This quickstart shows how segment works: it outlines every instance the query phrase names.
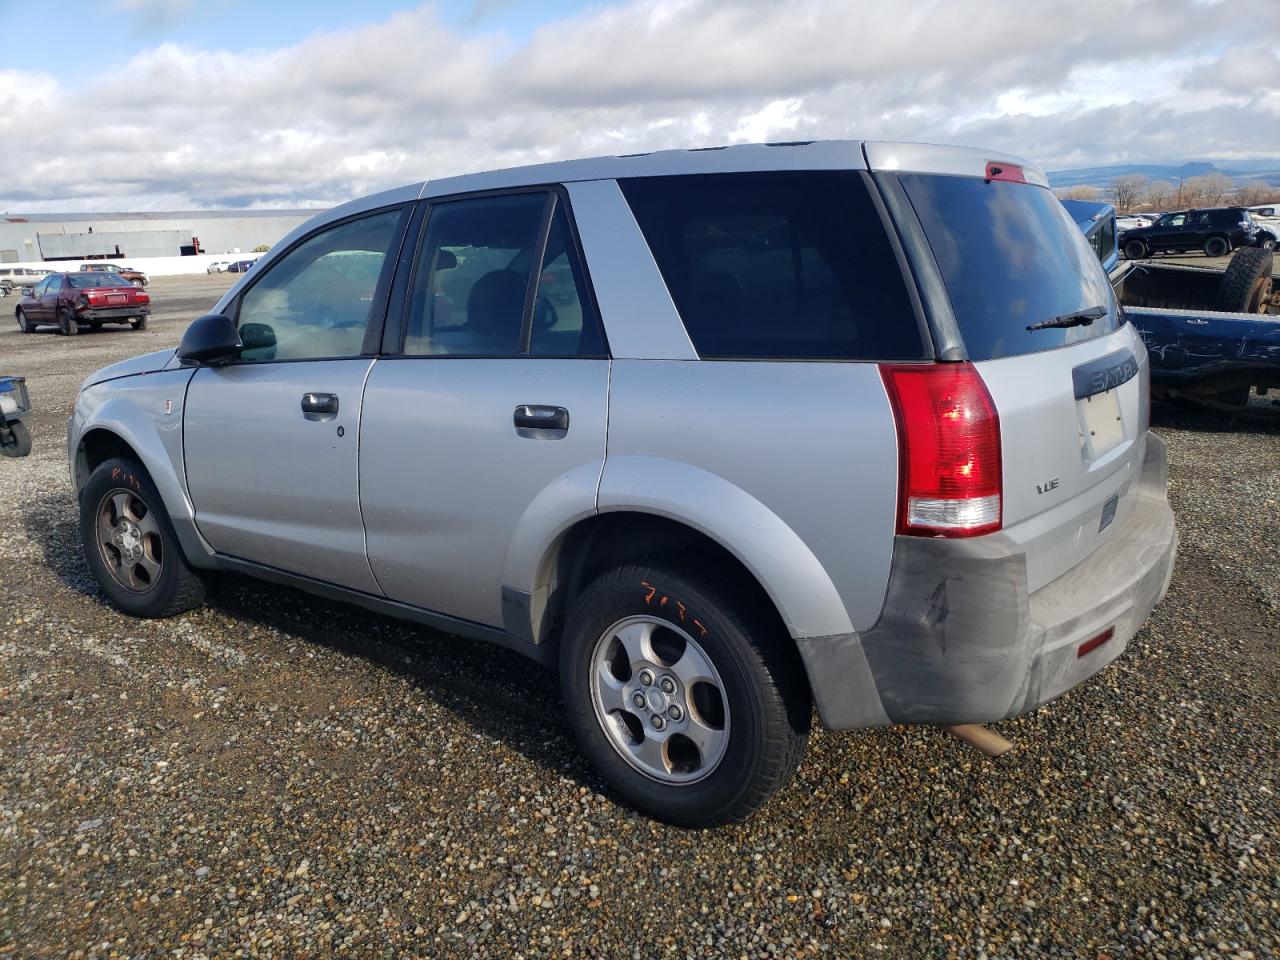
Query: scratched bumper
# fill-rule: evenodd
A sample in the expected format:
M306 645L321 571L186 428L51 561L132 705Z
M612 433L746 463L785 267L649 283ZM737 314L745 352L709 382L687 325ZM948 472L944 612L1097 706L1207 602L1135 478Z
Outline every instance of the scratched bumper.
M1035 592L1027 591L1026 558L998 536L959 540L897 538L890 584L881 621L862 634L798 640L823 722L836 729L903 723L955 724L989 722L1028 712L1068 691L1116 659L1167 590L1176 556L1177 535L1166 491L1167 465L1164 443L1151 434L1134 506L1106 542L1080 564ZM1078 657L1079 644L1111 627L1113 636L1091 653Z
M136 304L128 307L96 308L91 308L83 311L77 315L79 320L123 320L150 314L150 306L146 304Z

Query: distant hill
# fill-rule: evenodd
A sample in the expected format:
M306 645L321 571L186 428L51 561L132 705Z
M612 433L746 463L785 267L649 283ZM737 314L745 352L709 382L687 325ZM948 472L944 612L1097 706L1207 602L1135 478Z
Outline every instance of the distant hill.
M1218 172L1225 174L1237 185L1261 180L1271 185L1280 186L1280 158L1254 161L1237 161L1223 168L1209 161L1194 161L1181 164L1119 164L1054 171L1047 173L1052 187L1059 188L1078 186L1108 187L1118 177L1134 174L1142 175L1153 181L1168 181L1176 184L1178 180Z

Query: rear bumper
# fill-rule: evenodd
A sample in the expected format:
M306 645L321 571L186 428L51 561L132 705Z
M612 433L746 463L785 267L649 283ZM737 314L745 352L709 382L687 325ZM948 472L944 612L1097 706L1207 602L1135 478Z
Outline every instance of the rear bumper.
M954 724L988 722L1026 713L1066 692L1116 659L1166 591L1172 574L1178 539L1167 495L1167 459L1163 441L1148 433L1146 456L1132 508L1101 547L1071 570L1033 593L1027 591L1026 558L999 535L968 540L897 538L885 606L879 623L864 633L798 640L823 723L837 729L904 723ZM1090 653L1077 657L1079 645L1111 627L1114 635Z
M150 314L150 306L146 304L136 304L128 307L98 308L90 308L78 313L78 319L95 320L124 320Z

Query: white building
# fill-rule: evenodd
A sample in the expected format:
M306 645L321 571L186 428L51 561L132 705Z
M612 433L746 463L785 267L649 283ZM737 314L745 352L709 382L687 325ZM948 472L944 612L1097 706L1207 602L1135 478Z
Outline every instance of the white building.
M114 259L127 260L187 256L203 253L211 255L249 253L259 246L271 246L318 210L230 210L159 213L11 214L0 215L0 263L34 263L57 260Z

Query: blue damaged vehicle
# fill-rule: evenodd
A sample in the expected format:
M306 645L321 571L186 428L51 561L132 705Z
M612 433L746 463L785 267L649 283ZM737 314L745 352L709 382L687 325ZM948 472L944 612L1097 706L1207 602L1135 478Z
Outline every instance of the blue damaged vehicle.
M1267 418L1280 416L1280 405L1252 400L1280 387L1280 286L1274 279L1274 254L1269 246L1238 249L1225 269L1146 261L1121 261L1117 252L1115 210L1110 204L1067 200L1062 202L1079 225L1107 272L1126 317L1141 333L1150 357L1153 395L1225 413Z
M688 825L745 818L788 780L802 757L814 707L828 728L979 724L1034 711L1118 658L1167 588L1178 542L1166 492L1166 448L1148 428L1148 356L1091 249L1032 163L983 151L925 145L839 141L747 146L574 161L427 181L344 205L310 220L271 250L172 349L102 369L83 384L69 426L68 448L87 562L110 603L138 616L171 616L201 603L205 571L234 570L519 651L558 673L564 722L615 794L653 816Z

